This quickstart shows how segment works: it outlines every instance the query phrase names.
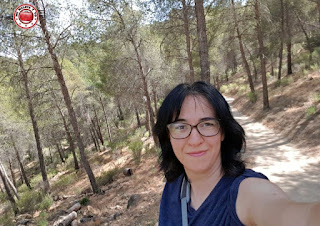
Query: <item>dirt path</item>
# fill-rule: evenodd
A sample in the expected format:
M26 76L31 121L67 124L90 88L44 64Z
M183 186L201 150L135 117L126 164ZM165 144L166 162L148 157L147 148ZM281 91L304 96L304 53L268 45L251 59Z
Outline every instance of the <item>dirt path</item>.
M287 138L282 137L260 123L254 122L234 109L232 109L234 115L236 119L245 129L247 142L247 150L243 157L250 162L248 166L253 169L264 174L273 182L280 186L288 195L293 200L304 202L310 202L320 200L320 156L313 158L307 156L303 154L303 150L297 148L286 139ZM227 98L228 102L232 103L233 99L231 98Z

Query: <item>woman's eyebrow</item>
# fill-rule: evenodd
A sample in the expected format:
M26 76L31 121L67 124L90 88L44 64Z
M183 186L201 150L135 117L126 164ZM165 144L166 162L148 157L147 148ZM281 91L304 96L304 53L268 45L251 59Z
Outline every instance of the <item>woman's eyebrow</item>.
M198 120L200 122L210 120L214 120L217 118L213 117L205 117ZM174 121L175 122L187 122L187 120L182 118L179 118Z

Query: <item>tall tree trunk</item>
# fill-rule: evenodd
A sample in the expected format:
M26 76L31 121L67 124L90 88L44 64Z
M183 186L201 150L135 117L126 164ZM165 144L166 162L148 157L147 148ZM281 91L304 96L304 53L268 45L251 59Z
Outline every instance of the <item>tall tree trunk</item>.
M139 113L136 107L135 108L135 112L137 121L137 125L140 129L141 125L140 118L139 116Z
M112 142L112 137L109 123L107 115L105 109L101 96L99 96L100 103L102 107L104 114L104 115L106 122L108 132L109 142Z
M9 162L9 167L12 179L12 180L14 187L17 187L16 180L16 179L13 168L12 163L10 158L9 156L8 164Z
M44 191L47 193L50 187L47 175L46 170L44 159L43 152L41 145L40 136L38 127L37 122L35 118L33 105L30 93L28 82L28 76L27 72L24 67L24 64L21 53L19 48L17 47L16 49L18 57L19 64L24 83L27 101L28 103L29 113L32 123L37 148L40 167L43 182L44 186Z
M98 130L96 131L99 139L101 142L102 146L104 146L104 142L103 135L102 135L100 123L98 118L95 106L93 104L93 108L94 112L97 125L96 129Z
M261 26L260 14L259 5L259 0L255 0L254 6L255 10L255 14L256 24L257 35L259 46L259 54L261 65L261 71L263 90L263 107L264 109L268 109L270 108L269 104L268 93L267 81L266 72L266 65L264 48L263 37Z
M235 26L236 34L237 32L237 37L239 44L242 61L246 71L249 85L250 89L252 93L255 93L254 85L253 82L250 68L248 62L246 58L243 44L242 39L242 35L240 31L238 21L236 12L235 7L234 0L232 0L232 5L233 17Z
M17 199L19 199L19 196L16 188L10 180L10 179L7 174L5 169L1 162L0 163L0 169L1 173L4 177L4 179L5 179L7 183L9 188L11 188L11 189L13 192Z
M153 115L154 115L153 109L152 108L150 95L148 90L148 86L147 82L146 75L143 69L141 57L138 48L139 48L135 41L134 37L131 37L131 43L134 48L138 64L139 68L139 73L142 80L143 86L144 94L146 98L146 107L149 116L145 116L150 119L150 127L151 127L149 131L153 138L155 144L157 145L158 143L157 137L152 133L152 128L154 128L155 124Z
M98 142L95 135L94 128L93 130L90 126L90 133L95 146L96 151L100 151L99 143Z
M116 98L117 100L118 113L118 117L120 121L123 121L124 120L124 116L121 106L120 102L118 98Z
M292 43L291 30L291 26L290 10L288 1L287 0L285 5L286 19L286 37L287 55L287 75L289 75L293 73L292 68Z
M1 169L0 170L0 176L2 180L4 187L5 190L9 200L11 204L15 215L19 214L18 213L18 209L14 198L10 191L10 189Z
M195 12L197 20L197 32L199 47L200 64L201 72L201 80L204 81L210 82L210 65L209 61L208 44L206 30L206 26L205 17L204 13L203 0L195 0Z
M149 137L150 137L152 133L151 134L150 121L150 117L149 112L146 108L146 117L145 115L146 119L146 129L149 133Z
M189 25L188 12L187 6L185 0L180 0L182 1L183 9L183 15L184 29L186 41L187 53L188 58L189 72L187 76L186 77L186 82L189 83L193 83L194 81L194 74L193 61L191 48L190 33Z
M16 157L18 161L19 167L24 181L29 189L33 189L32 188L26 175L26 173L24 167L22 163L18 149L15 143L12 135L10 135L12 143L13 143L13 147L15 152Z
M62 154L60 147L58 143L56 143L57 152L58 152L60 159L62 163L65 163L65 161Z
M280 80L282 75L282 68L283 52L283 47L285 31L284 28L284 24L285 20L284 15L284 5L283 1L285 0L280 0L280 5L281 5L280 9L281 15L281 25L280 42L279 57L279 61L278 76L278 80Z
M79 165L75 150L74 142L70 132L64 115L60 108L59 107L59 111L63 121L64 127L67 137L68 143L69 143L69 147L73 156L74 163L74 167L76 171L77 170L79 169Z
M52 59L54 69L58 79L61 89L68 111L70 119L77 141L82 162L87 174L91 184L92 189L94 193L98 193L99 189L94 175L86 155L84 145L81 136L76 116L74 110L72 106L70 95L65 83L64 77L62 73L61 67L58 61L58 59L54 51L54 46L52 46L49 33L46 26L46 21L44 16L40 16L40 24L42 31L44 35L48 50ZM34 4L38 10L40 9L37 0L33 0Z
M157 96L155 85L152 86L153 98L154 106L155 110L155 114L157 114L158 110L157 101L158 103Z

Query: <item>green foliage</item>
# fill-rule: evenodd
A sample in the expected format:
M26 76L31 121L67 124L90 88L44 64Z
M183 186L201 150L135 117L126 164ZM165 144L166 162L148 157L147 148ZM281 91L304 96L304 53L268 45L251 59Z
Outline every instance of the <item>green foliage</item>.
M47 212L45 211L41 211L39 218L37 220L37 222L36 220L38 226L46 226L48 225L47 216Z
M257 100L257 94L254 92L249 92L247 95L247 96L249 99L251 103L255 103Z
M31 178L30 183L31 187L34 187L42 181L42 177L40 172L39 174L37 174Z
M30 190L27 186L26 184L23 184L19 186L18 189L18 193L23 193Z
M136 140L132 142L129 145L129 149L132 151L132 155L134 160L136 164L139 164L141 160L141 156L143 147L143 142L140 140Z
M314 106L310 106L306 111L307 118L308 117L309 117L315 114L316 112L316 106L312 105Z
M293 83L294 79L293 81L293 77L289 77L284 78L280 79L282 80L278 80L275 82L275 86L277 87L281 87L279 86L283 87L287 86L292 83Z
M0 203L3 203L7 201L7 197L6 193L0 192Z
M319 93L314 93L313 98L313 104L315 104L315 105L319 103L320 103L320 97Z
M45 196L45 194L39 191L31 190L29 191L27 191L21 195L19 200L17 201L17 205L20 212L20 213L24 213L31 212L35 211L39 209L39 205L43 200Z
M85 206L89 204L90 200L89 197L85 197L81 199L80 202L81 206Z
M1 225L8 226L14 226L16 225L13 220L14 216L12 212L4 212L6 213L2 213L0 216L0 221Z
M119 170L118 168L115 168L106 172L103 172L102 175L96 178L98 186L102 186L112 183L114 179L114 176L118 174Z
M38 210L48 210L53 203L53 200L51 196L49 195L45 195L41 202L40 204L39 202L38 208L39 206Z
M52 186L52 189L55 190L59 190L63 189L68 186L68 185L73 183L77 178L75 173L71 173L73 174L69 174L61 176Z

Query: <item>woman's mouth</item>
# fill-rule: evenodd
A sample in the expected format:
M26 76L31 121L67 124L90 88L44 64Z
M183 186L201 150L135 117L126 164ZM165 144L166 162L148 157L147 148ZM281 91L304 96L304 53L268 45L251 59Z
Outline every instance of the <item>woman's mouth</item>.
M207 151L195 151L197 152L186 153L189 155L193 157L199 157L203 156L206 152Z

